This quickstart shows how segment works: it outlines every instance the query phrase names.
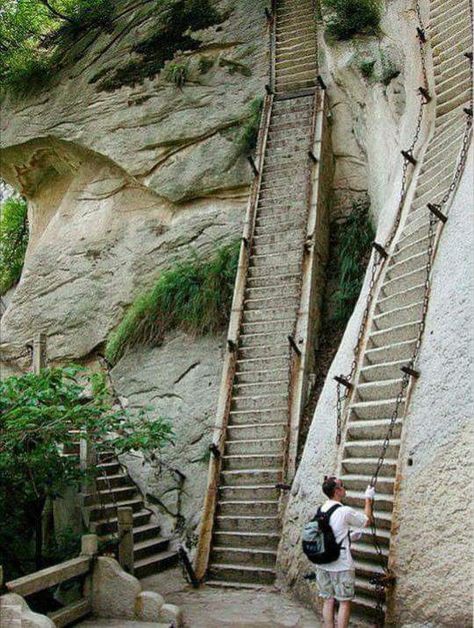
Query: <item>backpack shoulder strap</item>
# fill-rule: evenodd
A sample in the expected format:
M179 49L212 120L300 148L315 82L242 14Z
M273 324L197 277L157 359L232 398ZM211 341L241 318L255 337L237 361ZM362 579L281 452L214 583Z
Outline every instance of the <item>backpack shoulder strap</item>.
M316 520L321 513L321 506L319 506L317 510L315 515L311 521L316 521Z
M327 515L328 519L329 519L336 510L341 507L341 504L335 504L335 505L328 509L325 514Z

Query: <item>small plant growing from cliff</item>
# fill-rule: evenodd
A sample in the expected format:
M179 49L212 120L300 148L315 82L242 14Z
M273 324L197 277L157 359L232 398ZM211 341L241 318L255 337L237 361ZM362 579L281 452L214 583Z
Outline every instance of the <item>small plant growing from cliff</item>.
M375 235L369 219L369 204L361 201L353 204L353 210L344 222L336 226L338 243L337 252L337 272L339 279L339 286L335 294L335 310L334 319L337 324L345 325L351 315L360 293L368 261L370 256L371 246Z
M378 32L381 14L380 0L322 0L322 6L326 11L327 19L327 31L330 36L336 39L341 40L349 39L357 34L375 34Z
M251 102L249 110L250 115L246 122L238 139L239 153L246 155L250 154L255 150L257 143L263 104L263 98L258 97Z
M170 82L175 84L180 89L184 86L189 76L189 64L185 62L170 62L165 66L164 75L165 79Z
M372 59L368 59L360 62L359 67L361 73L364 77L368 79L372 77L374 73L375 62L376 61Z
M0 209L0 295L4 294L19 281L23 267L29 234L27 216L27 203L23 198L17 197L11 197L1 204Z
M179 328L189 333L201 335L218 331L226 325L229 317L237 268L240 244L238 242L221 248L209 261L196 257L188 261L179 263L173 268L163 272L153 288L140 296L133 302L119 326L109 337L106 347L106 357L114 365L129 348L139 344L152 345L159 343L169 329Z

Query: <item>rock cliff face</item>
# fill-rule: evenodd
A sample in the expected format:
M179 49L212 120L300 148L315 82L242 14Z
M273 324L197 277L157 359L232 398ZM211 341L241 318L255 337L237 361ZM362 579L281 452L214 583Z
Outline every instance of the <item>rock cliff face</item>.
M112 75L140 56L131 50L142 37L145 42L162 18L160 12L145 3L119 2L113 33L102 33L83 50L76 50L81 59L63 69L48 90L20 102L11 100L3 103L2 128L2 177L29 198L31 235L23 277L3 321L2 343L24 344L33 329L48 333L50 359L83 358L103 342L109 330L116 325L125 307L141 288L148 286L174 259L209 250L239 234L247 199L250 169L235 142L248 115L251 101L262 93L266 70L266 21L259 4L246 1L217 3L221 19L213 26L191 34L200 43L196 49L182 55L189 67L189 79L181 89L166 80L164 71L130 85L106 89L97 78Z
M252 173L237 144L253 100L262 94L268 67L267 49L268 33L262 4L245 0L215 2L221 17L214 26L192 33L192 50L174 55L188 64L189 78L181 89L166 80L164 71L131 85L109 87L103 82L142 58L131 49L153 33L162 18L155 4L120 0L112 33L103 33L84 48L69 52L69 57L81 57L64 68L46 91L19 101L5 100L1 122L1 176L29 199L30 240L23 275L2 320L2 351L6 357L20 354L33 333L44 331L48 337L48 359L58 362L81 359L89 361L139 292L153 284L162 270L193 253L205 255L240 236ZM160 348L130 352L115 368L112 375L120 394L128 398L131 406L142 404L173 420L177 443L165 453L163 472L157 481L155 472L135 459L128 461L134 477L164 515L164 531L197 519L207 475L206 455L221 372L221 337L192 338L181 335L169 337ZM26 360L2 364L2 376L29 366Z

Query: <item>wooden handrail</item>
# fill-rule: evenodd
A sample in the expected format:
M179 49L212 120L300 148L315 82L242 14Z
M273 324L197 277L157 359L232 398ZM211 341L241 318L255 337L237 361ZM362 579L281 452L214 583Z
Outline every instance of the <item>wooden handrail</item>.
M246 281L255 225L256 209L260 190L266 146L273 102L273 95L267 93L265 97L257 145L257 169L259 174L254 179L247 209L240 252L227 338L228 350L225 357L216 415L213 440L214 449L222 453L224 445L232 395L232 389L236 364L236 350L242 318ZM194 569L198 580L202 581L205 576L208 566L217 497L218 485L222 461L222 456L211 455L208 478Z
M87 556L72 559L59 564L30 574L8 582L6 584L7 591L23 596L27 596L55 585L75 577L88 573L91 567L91 557Z

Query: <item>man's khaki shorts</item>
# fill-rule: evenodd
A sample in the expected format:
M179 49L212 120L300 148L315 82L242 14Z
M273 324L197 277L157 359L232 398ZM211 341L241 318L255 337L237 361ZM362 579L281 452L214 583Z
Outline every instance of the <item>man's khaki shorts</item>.
M353 599L355 594L355 574L354 570L333 572L318 568L316 570L316 579L320 597L327 599L334 598L339 601L349 601Z

